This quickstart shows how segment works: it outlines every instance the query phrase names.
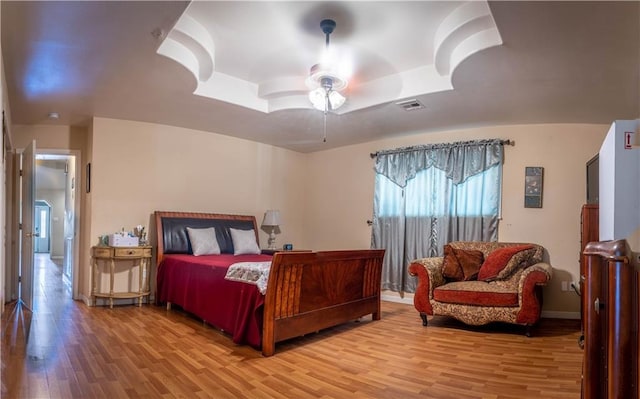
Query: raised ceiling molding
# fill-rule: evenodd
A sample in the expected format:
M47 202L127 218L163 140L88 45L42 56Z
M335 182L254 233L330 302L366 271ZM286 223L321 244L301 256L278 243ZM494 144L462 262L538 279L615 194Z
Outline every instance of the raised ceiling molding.
M252 34L242 34L244 29L255 28L249 24L233 27L219 27L217 21L223 26L226 21L215 12L217 4L205 5L194 2L187 9L159 47L157 52L181 64L192 73L197 83L194 94L222 101L266 113L282 110L301 109L313 109L307 97L308 89L305 85L308 69L314 62L313 57L305 60L307 67L301 68L299 75L281 71L276 67L256 57L248 50L244 52L240 50L252 45L247 38ZM431 44L402 55L408 62L402 65L390 64L389 72L373 79L352 81L346 93L347 103L334 113L342 114L411 97L444 91L453 90L452 75L458 65L468 57L482 50L502 44L502 39L486 1L468 1L455 8L445 5L450 11L438 21L432 37L426 36L426 42ZM362 39L358 42L346 36L342 42L343 46L361 50L361 54L374 54L370 59L385 60L392 58L387 52L392 51L393 43L384 46ZM219 57L245 57L247 65L264 69L258 79L251 79L236 70L217 70L216 57L220 66L224 60ZM298 29L297 35L301 38L298 49L292 49L287 55L295 58L298 54L309 53L309 49L302 47L313 39L319 46L323 42L321 33L310 39L309 34ZM269 21L269 15L264 15L264 25L274 37L274 47L280 43L276 24L283 24L283 18ZM292 20L284 22L288 31L295 32L301 21ZM356 65L356 73L366 71L371 65ZM227 52L216 52L215 38L218 42L218 49L224 43ZM418 65L416 60L430 59L434 63ZM222 11L229 12L229 5L220 5ZM277 8L281 5L275 4L272 14L277 15ZM417 24L416 30L430 31ZM275 49L270 59L278 59ZM305 4L297 6L304 11ZM335 32L340 32L340 24ZM227 65L233 65L233 59Z
M194 76L198 82L206 81L211 78L214 70L215 62L215 45L208 31L195 19L188 15L184 14L169 33L156 52L174 60L187 68Z
M435 51L434 56L436 69L441 76L451 76L456 67L466 58L475 53L490 47L501 45L502 41L487 3L473 1L461 5L445 18L439 26L434 39L434 45Z

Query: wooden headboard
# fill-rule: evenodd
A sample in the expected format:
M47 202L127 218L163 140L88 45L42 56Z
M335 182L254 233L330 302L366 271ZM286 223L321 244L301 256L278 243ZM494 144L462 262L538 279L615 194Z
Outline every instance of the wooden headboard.
M233 253L233 245L229 230L231 228L243 230L249 230L253 229L256 235L256 241L259 245L259 236L255 217L250 215L238 215L167 211L155 211L155 218L157 234L156 266L161 262L164 254L188 254L192 252L186 228L205 228L214 227L216 231L216 237L222 253Z

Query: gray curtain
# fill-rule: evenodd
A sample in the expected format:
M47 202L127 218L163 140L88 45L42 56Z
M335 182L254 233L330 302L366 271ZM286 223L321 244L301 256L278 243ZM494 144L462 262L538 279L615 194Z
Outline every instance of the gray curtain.
M374 198L374 213L372 231L372 248L386 248L383 267L382 288L398 292L415 292L415 279L408 275L407 270L410 261L417 258L441 255L443 246L449 242L459 240L496 241L500 201L503 150L502 139L460 142L405 148L379 152L375 161L376 180Z

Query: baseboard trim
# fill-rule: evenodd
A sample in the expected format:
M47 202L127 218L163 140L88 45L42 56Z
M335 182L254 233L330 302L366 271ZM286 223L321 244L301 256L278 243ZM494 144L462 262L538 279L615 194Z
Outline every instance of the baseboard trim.
M83 294L81 294L79 298L79 300L86 304L84 305L91 306L91 302L90 298Z
M580 316L580 312L555 311L542 311L541 317L543 318L564 319L575 319L579 320L581 318Z
M385 301L412 305L413 303L413 297L405 297L403 298L396 295L386 295L382 294L381 296L381 300Z

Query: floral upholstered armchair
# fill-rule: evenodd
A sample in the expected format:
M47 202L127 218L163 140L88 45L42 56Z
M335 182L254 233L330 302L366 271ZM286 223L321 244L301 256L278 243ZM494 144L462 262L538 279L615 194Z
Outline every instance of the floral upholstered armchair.
M481 325L496 321L522 325L526 327L526 335L531 336L531 327L540 319L542 303L542 287L552 278L552 267L542 261L544 247L534 244L496 242L452 242L444 247L444 256L419 259L413 260L409 267L409 273L419 279L414 297L414 305L420 314L424 327L428 324L427 315L442 315L451 316L469 325Z

